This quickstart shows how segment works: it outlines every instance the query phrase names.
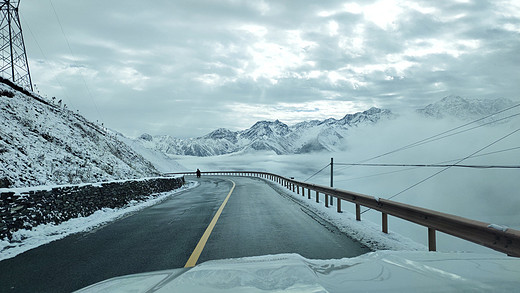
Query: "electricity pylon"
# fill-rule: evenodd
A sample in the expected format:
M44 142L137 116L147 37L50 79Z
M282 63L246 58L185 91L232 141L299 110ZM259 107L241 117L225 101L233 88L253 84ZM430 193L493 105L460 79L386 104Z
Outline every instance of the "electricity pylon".
M20 0L16 1L8 0L0 0L0 10L1 14L0 29L1 36L0 45L0 75L27 89L33 90L29 69L20 20L18 10Z

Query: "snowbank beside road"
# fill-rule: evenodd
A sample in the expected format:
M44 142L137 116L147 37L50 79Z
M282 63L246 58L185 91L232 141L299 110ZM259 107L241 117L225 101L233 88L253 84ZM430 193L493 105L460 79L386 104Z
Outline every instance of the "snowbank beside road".
M199 184L195 182L187 182L184 186L175 190L149 196L147 200L143 201L133 201L124 207L114 209L106 208L102 209L87 217L74 218L57 225L51 224L38 225L31 230L19 230L13 234L13 241L0 240L0 261L6 259L11 258L26 251L50 242L61 239L71 234L88 231L129 214L143 209L156 204L167 199L167 198L185 190L196 187Z
M343 232L373 250L387 250L428 251L427 247L399 234L389 231L388 234L381 232L381 226L369 221L357 221L354 214L345 211L341 213L337 213L336 200L334 200L334 206L324 207L324 195L320 193L320 203L316 203L314 191L311 195L312 199L308 200L307 193L303 196L287 189L271 181L267 180L277 190L291 199L299 203L303 207L305 212L315 214L311 216L321 218L331 223ZM352 205L347 202L343 202L343 211Z

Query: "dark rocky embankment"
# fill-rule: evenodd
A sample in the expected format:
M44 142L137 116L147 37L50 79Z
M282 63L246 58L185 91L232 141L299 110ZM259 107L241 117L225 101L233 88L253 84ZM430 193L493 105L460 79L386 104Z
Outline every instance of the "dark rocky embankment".
M139 201L147 199L153 194L170 191L181 187L184 183L184 177L178 178L156 178L94 184L57 187L47 190L34 190L17 193L12 191L0 192L0 239L7 238L11 240L13 232L22 229L31 229L39 224L53 223L58 224L73 218L90 215L103 208L119 208L123 207L132 201Z

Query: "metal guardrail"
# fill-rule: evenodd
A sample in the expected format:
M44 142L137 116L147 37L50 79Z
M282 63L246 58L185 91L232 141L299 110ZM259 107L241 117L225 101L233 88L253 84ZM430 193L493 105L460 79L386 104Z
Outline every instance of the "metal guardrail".
M305 189L307 189L307 198L311 199L311 191L314 191L316 202L320 202L320 193L324 195L325 206L328 207L334 204L334 198L336 198L337 211L342 212L341 204L342 200L354 203L356 208L356 220L361 221L361 206L382 212L382 231L388 234L388 215L403 219L423 226L428 228L428 246L430 251L436 251L436 230L504 253L510 256L520 257L520 231L508 228L503 228L497 225L473 220L449 214L392 201L371 196L330 187L303 182L266 172L246 171L217 171L213 172L200 172L204 175L254 176L271 180L305 197ZM196 175L196 172L183 172L181 173L166 173L166 175Z

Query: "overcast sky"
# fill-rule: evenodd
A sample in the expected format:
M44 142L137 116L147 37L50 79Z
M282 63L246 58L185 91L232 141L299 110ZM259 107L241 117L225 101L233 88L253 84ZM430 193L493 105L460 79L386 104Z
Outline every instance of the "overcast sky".
M193 0L160 0L148 1L126 0L23 0L19 7L33 82L42 96L57 97L93 121L99 120L107 126L130 136L137 136L143 133L171 135L177 137L197 137L221 127L235 130L248 128L258 120L280 120L290 125L303 120L337 118L375 106L398 111L419 108L449 95L486 98L504 97L516 100L520 89L520 2L516 0L494 1L417 1L320 1L294 0L290 1L234 0L209 1Z

